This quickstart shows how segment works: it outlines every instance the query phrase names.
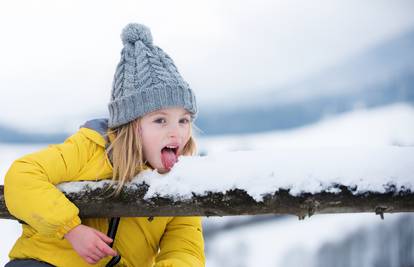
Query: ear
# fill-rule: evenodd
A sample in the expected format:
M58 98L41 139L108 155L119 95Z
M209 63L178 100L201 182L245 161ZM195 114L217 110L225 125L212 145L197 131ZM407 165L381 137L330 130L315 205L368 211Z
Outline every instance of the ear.
M140 136L141 136L142 131L141 124L141 120L142 119L138 118L134 121L134 129L136 133Z

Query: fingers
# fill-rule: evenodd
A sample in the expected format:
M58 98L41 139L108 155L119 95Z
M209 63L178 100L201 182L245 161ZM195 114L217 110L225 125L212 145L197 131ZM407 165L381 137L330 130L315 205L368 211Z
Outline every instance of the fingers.
M106 255L115 256L117 255L117 252L110 247L105 243L103 242L99 242L97 246L100 251Z
M92 264L96 264L98 261L89 256L85 256L85 258L83 259L85 259L87 263Z
M99 231L96 230L96 234L106 243L109 244L113 242L113 239L112 239L103 233Z
M113 256L117 255L116 251L115 251L111 248L102 240L100 236L95 234L95 240L88 244L89 248L85 254L83 258L90 264L96 264L102 259L109 255Z
M101 259L107 256L106 254L99 249L99 247L95 247L97 248L95 250L91 252L93 254L100 259Z
M117 252L107 245L114 241L104 234L90 227L82 225L79 225L66 234L65 237L71 244L73 248L84 260L90 264L94 264L98 263L101 259L107 256L116 256Z
M113 239L110 238L101 232L100 231L96 231L96 233L98 236L104 242L99 242L97 245L97 246L101 252L105 253L107 255L114 256L118 255L116 254L118 253L109 246L107 245L113 242Z
M95 247L90 249L88 253L83 257L87 262L91 264L95 264L97 263L103 258L107 256L107 254L100 250L98 246ZM107 246L104 242L100 241L100 243L106 246Z

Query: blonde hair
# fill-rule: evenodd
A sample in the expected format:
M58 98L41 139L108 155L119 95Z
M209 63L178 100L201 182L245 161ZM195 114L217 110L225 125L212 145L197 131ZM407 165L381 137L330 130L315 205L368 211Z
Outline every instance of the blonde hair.
M118 196L124 184L130 181L143 170L149 167L144 160L142 146L141 138L137 131L140 123L140 118L115 128L108 130L108 135L114 134L115 138L105 150L107 157L111 159L113 167L113 174L112 179L116 184L115 190L112 195ZM190 138L183 148L183 155L195 155L197 149L195 141L192 135L192 128L190 124Z

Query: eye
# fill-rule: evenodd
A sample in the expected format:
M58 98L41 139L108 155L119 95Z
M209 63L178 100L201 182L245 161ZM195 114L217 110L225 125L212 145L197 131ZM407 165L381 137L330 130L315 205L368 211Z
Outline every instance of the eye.
M183 118L179 120L179 123L184 124L188 124L190 121L191 120L187 118Z
M153 121L156 123L161 124L166 123L166 119L164 118L158 118Z

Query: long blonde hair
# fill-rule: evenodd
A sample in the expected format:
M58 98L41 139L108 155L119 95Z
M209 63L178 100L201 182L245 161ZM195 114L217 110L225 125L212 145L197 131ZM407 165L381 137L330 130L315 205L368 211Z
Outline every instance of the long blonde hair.
M113 173L112 180L117 183L113 195L117 196L119 194L125 184L130 181L143 170L149 167L144 160L142 146L141 138L137 131L141 120L140 118L139 118L126 124L108 130L108 135L113 134L115 137L109 146L105 150L107 157L111 159L113 167ZM190 139L184 147L183 150L183 155L195 155L197 150L195 141L192 135L192 128L190 124Z

